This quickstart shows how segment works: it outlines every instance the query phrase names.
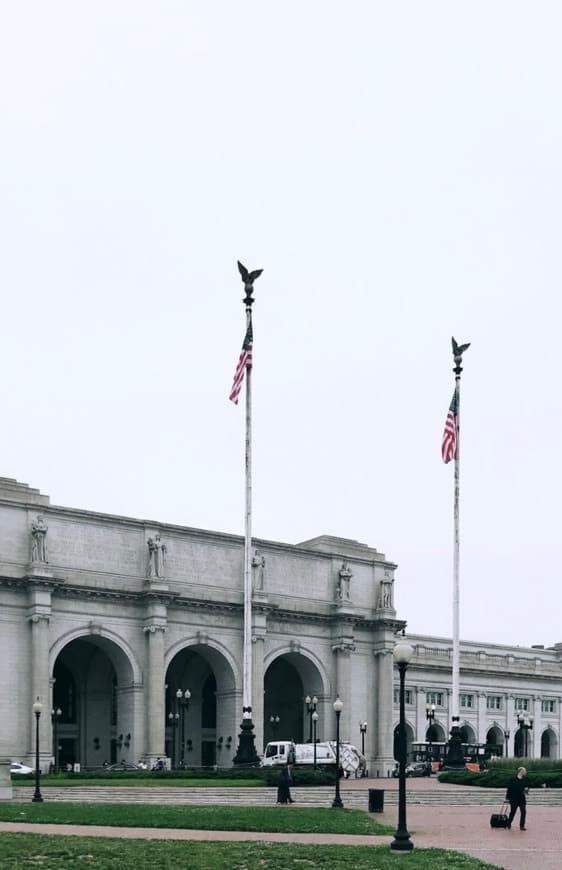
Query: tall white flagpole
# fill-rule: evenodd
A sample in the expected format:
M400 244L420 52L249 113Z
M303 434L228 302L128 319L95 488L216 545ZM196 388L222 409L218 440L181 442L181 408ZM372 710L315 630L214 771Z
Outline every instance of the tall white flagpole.
M462 369L462 354L469 347L469 343L459 346L453 337L452 344L454 361L455 365L453 371L455 375L455 414L456 442L454 472L454 537L453 560L453 647L452 670L452 688L450 710L452 724L446 760L446 767L464 767L464 757L462 751L462 737L460 732L459 697L460 671L460 384Z
M243 704L241 729L237 751L233 760L234 764L251 766L259 764L259 758L256 752L254 729L252 718L252 557L252 449L252 364L246 366L246 411L245 456L245 522L244 567L243 656ZM250 336L253 344L252 326L253 284L263 270L248 271L239 261L238 266L245 287L246 337Z

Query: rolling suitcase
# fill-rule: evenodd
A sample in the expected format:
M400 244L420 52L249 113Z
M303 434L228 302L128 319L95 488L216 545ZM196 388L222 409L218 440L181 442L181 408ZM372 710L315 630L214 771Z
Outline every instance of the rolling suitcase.
M507 810L508 806L507 802L504 802L499 813L493 813L490 818L490 824L492 828L507 828L508 824L508 817Z

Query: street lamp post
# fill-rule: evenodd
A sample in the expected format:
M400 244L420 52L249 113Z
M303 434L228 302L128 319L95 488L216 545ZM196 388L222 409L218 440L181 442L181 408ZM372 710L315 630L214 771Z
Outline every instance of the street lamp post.
M510 736L510 731L509 729L505 729L504 734L505 752L505 756L507 759L508 755L508 744Z
M62 714L62 711L60 707L51 710L51 719L53 734L53 749L54 769L56 773L58 771L59 763L58 729L58 723Z
M365 737L367 730L367 721L359 722L359 726L361 735L362 754L364 757L365 751Z
M412 851L413 845L406 825L406 764L407 758L405 710L405 674L410 660L413 654L413 649L406 641L402 640L395 645L393 654L399 670L400 684L399 706L400 712L398 731L399 790L399 808L398 825L394 839L390 845L391 849L401 851Z
M343 808L343 804L340 793L340 718L343 707L343 703L340 699L339 694L333 704L333 708L336 716L336 780L335 797L332 803L332 807L337 808Z
M307 714L309 718L309 737L308 742L311 743L312 741L312 714L316 711L318 699L315 695L311 698L308 694L305 698L305 702L307 706Z
M179 721L179 712L170 712L168 715L168 722L172 730L171 740L172 748L172 768L177 768L177 733Z
M317 724L319 716L318 712L315 709L312 714L313 732L313 767L316 771L317 767Z
M36 701L33 705L32 709L35 716L36 723L35 744L35 789L32 802L43 802L43 798L40 791L39 779L40 775L39 764L39 723L41 714L43 707L38 696Z
M526 718L522 713L519 713L517 720L520 730L522 730L524 734L524 757L528 759L528 733L533 730L533 726L534 722L533 717Z
M433 735L433 724L435 717L435 712L436 708L434 703L430 707L429 704L426 708L426 718L429 724L427 735L429 744L429 749L430 761L433 761L432 741Z
M274 740L276 737L278 728L280 721L279 715L271 715L269 719L271 729Z
M179 765L183 768L185 765L185 742L186 738L185 731L185 721L187 712L189 708L189 701L191 697L191 692L188 688L184 691L178 689L176 693L176 698L180 709L181 719L181 728L180 739L181 743L179 755Z

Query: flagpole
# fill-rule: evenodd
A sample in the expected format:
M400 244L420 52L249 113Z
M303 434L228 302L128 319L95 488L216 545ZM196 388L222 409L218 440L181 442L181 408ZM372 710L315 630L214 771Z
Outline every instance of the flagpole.
M454 364L453 371L455 375L456 447L454 459L454 536L453 559L453 628L452 689L450 707L451 720L452 724L446 760L446 767L451 768L464 767L464 757L462 751L462 738L460 726L459 701L460 667L460 396L460 388L462 368L462 355L469 346L469 344L459 346L453 337L452 342Z
M233 760L233 764L251 766L259 764L259 758L256 752L254 729L252 718L252 575L251 558L252 536L252 368L249 364L246 369L245 458L245 530L244 553L244 595L243 628L243 684L242 689L243 699L241 728L237 752ZM246 314L246 337L252 333L253 282L261 274L262 270L249 271L238 261L238 267L244 284L245 294L244 302Z

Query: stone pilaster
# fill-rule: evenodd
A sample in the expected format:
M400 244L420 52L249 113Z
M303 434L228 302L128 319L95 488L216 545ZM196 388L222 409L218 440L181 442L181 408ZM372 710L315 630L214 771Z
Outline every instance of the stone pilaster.
M255 743L256 752L260 756L264 751L264 646L265 634L255 632L252 638L253 649L252 662L252 719L254 727Z
M166 630L165 617L157 618L153 617L144 627L146 638L145 716L146 750L145 754L150 765L158 758L164 758L165 754L165 676L164 653L164 635Z
M542 695L535 695L533 698L533 704L530 715L534 717L533 729L530 733L532 737L529 742L529 744L532 748L532 753L531 757L539 759L541 758L541 741L543 729L542 699Z
M486 695L484 692L478 692L476 696L477 698L477 732L476 736L477 742L484 743L486 742L486 730L487 732L486 724L487 720Z
M386 777L388 773L394 766L393 750L394 736L393 706L394 668L394 661L391 647L387 646L374 650L376 677L376 700L373 712L373 721L375 725L374 743L375 751L375 756L369 767L371 775Z
M418 687L417 692L416 713L415 742L424 742L425 738L427 725L426 714L427 705L426 698L426 687Z
M29 712L28 753L28 762L35 767L36 739L36 719L31 707L38 698L43 707L39 722L39 763L42 770L47 770L52 757L51 710L51 686L49 670L50 627L51 609L51 590L45 570L45 578L30 587L30 604L28 615L30 630L30 661L28 706Z
M343 704L343 707L340 719L340 739L350 741L352 736L352 719L353 713L351 705L351 655L355 648L354 643L342 639L336 644L334 644L332 648L336 658L336 692Z

